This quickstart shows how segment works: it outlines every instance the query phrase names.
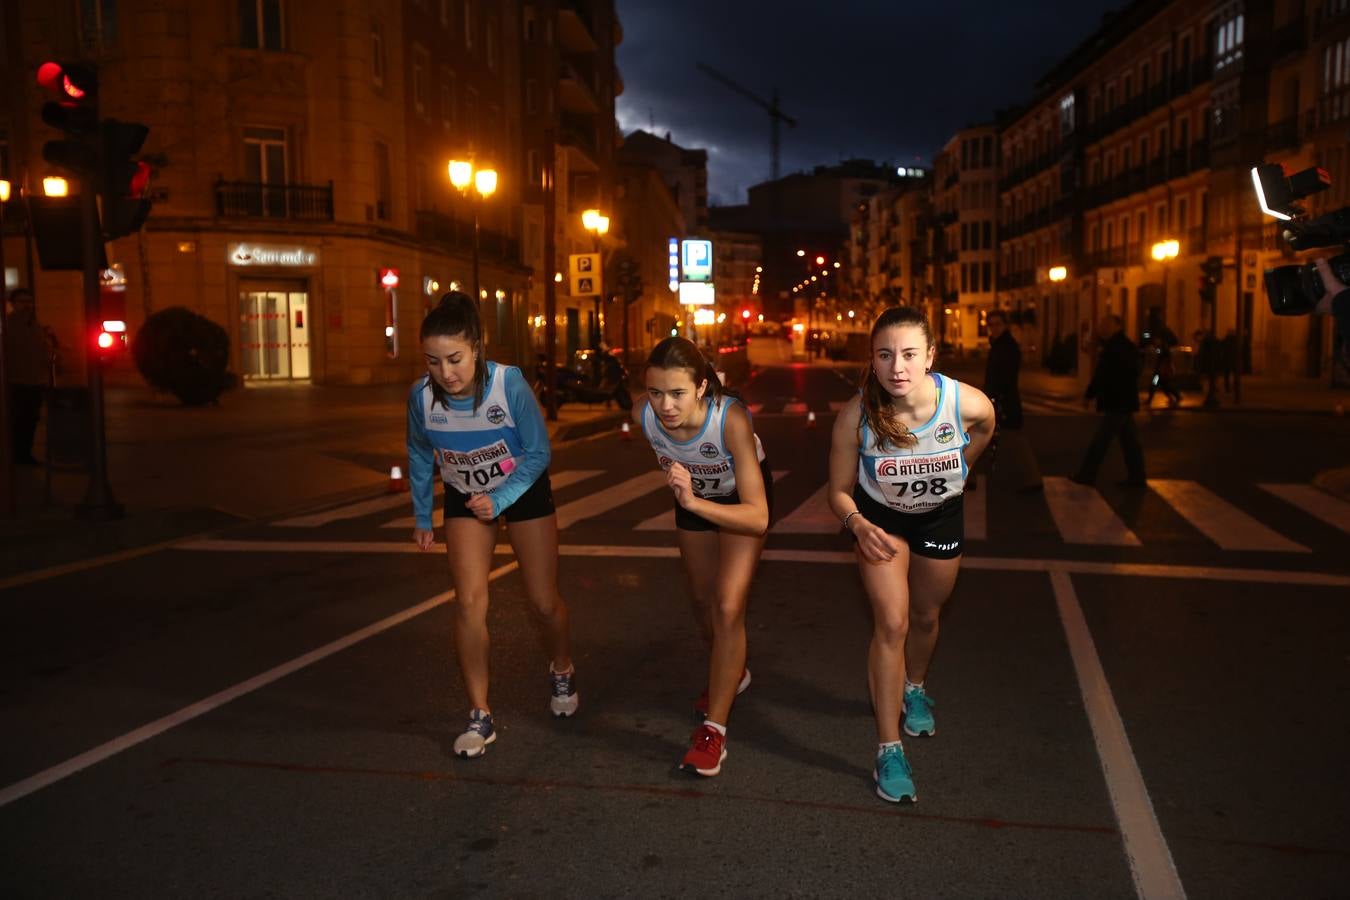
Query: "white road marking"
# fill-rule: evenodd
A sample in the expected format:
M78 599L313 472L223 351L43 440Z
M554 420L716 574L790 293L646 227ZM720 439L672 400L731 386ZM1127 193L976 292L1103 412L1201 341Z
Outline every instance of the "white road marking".
M341 651L418 616L447 602L455 593L451 589L302 655L145 725L0 790L0 808L139 744ZM490 582L515 570L519 565L513 561L491 571L488 576Z
M1169 849L1164 838L1091 635L1068 573L1054 570L1050 576L1053 590L1108 789L1119 825L1125 851L1138 896L1142 898L1182 898L1186 896Z
M579 521L604 513L666 486L666 473L656 469L566 504L557 509L558 527L564 529Z
M552 488L556 490L565 488L571 485L598 475L604 474L604 470L564 470L554 474L550 474L550 483ZM415 527L415 517L410 516L401 518L384 523L379 527L388 528L411 529ZM443 527L444 510L443 506L437 505L433 512L433 530L438 530Z
M1288 539L1267 527L1194 481L1161 479L1148 481L1149 487L1158 494L1193 526L1225 550L1267 551L1308 553L1309 548Z
M638 531L675 531L675 512L673 508L662 513L645 520L633 528ZM772 477L775 483L789 472L785 470L776 470L772 472Z
M979 570L1037 572L1063 571L1067 573L1230 582L1269 583L1321 587L1350 587L1350 575L1289 570L1254 569L1139 563L1120 563L1054 559L966 556L961 557L963 567ZM168 549L184 551L280 553L298 552L337 553L404 554L422 552L410 541L343 542L200 539L182 542ZM668 547L562 544L559 548L560 555L616 558L677 557L678 548ZM852 551L817 551L794 549L766 549L761 556L761 561L824 564L855 564L856 558ZM498 554L512 553L508 544L501 544L495 549ZM437 542L432 549L444 551L444 545Z
M1327 493L1308 484L1259 484L1262 489L1299 508L1305 512L1337 528L1346 533L1350 533L1350 504L1338 499Z
M982 541L987 539L987 490L964 491L963 498L964 534L966 540L978 540ZM986 487L989 480L985 479Z
M1141 546L1140 540L1118 517L1095 488L1073 482L1066 477L1048 476L1043 478L1044 496L1052 517L1062 538L1069 544L1099 544L1121 546Z
M272 523L273 525L287 527L317 527L336 521L358 517L391 509L411 506L411 500L408 494L401 493L358 502L322 512L292 518Z

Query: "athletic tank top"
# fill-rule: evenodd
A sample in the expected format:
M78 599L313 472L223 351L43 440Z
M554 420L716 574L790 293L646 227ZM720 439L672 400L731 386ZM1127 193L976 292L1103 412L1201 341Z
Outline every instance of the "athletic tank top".
M728 397L723 397L715 403L710 397L703 427L698 435L688 441L680 442L671 437L661 424L649 402L645 405L641 419L643 431L656 454L660 467L667 471L675 461L689 470L695 495L702 498L731 496L736 490L734 460L725 443L725 420L728 408L740 402ZM757 462L763 462L765 455L758 436L754 434Z
M428 378L422 397L425 430L433 445L436 459L444 482L464 494L490 493L500 486L515 468L517 459L523 455L523 448L507 398L505 371L497 363L488 361L488 380L483 399L476 409L447 409L435 402Z
M966 468L962 450L970 439L963 427L959 410L959 381L932 372L939 391L936 413L926 424L912 431L918 442L911 448L899 448L888 444L884 450L877 447L877 437L863 417L858 477L858 482L866 493L879 502L902 513L922 513L935 509L963 492Z

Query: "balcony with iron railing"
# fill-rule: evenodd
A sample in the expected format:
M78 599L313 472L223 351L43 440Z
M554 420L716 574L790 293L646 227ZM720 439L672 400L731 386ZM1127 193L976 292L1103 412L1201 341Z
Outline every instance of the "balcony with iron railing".
M421 240L431 243L448 252L465 254L472 253L474 228L472 221L461 221L438 211L430 210L416 210L416 236ZM519 240L508 235L480 227L479 232L480 255L485 258L515 265L521 261Z
M217 216L224 218L256 218L330 222L334 219L333 196L333 182L323 185L241 182L218 179L214 186Z

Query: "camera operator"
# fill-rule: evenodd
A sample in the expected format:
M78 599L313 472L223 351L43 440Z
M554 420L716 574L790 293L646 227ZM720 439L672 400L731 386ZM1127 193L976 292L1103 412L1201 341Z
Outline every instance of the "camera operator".
M1325 290L1315 309L1316 313L1331 314L1334 318L1342 340L1350 345L1350 289L1338 279L1326 259L1318 256L1314 261L1319 276Z

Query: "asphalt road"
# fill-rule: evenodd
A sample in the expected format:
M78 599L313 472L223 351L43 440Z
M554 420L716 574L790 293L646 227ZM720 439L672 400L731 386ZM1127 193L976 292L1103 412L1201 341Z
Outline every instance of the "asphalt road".
M929 685L940 726L936 738L906 741L921 801L901 808L876 799L869 776L875 738L866 695L867 607L846 542L817 508L833 409L853 395L847 379L823 368L765 368L744 390L777 480L776 523L750 604L752 686L734 708L723 775L701 780L676 772L707 665L692 625L651 450L612 433L559 448L552 466L564 528L561 590L572 606L582 708L574 721L548 717L546 662L528 623L519 574L504 551L492 587L493 699L501 737L483 760L459 761L449 751L466 712L451 649L444 553L411 553L405 508L342 507L325 516L248 526L227 536L10 589L0 596L5 652L0 655L0 888L6 897L159 896L726 896L1325 897L1350 893L1350 790L1343 775L1350 735L1350 562L1343 504L1309 512L1298 486L1350 455L1350 435L1341 420L1281 415L1277 433L1257 416L1157 415L1143 425L1153 489L1134 496L1112 485L1124 473L1114 450L1095 494L1013 494L986 480L962 576L947 611ZM1027 427L1045 473L1055 479L1071 472L1094 424L1090 415L1032 414Z

